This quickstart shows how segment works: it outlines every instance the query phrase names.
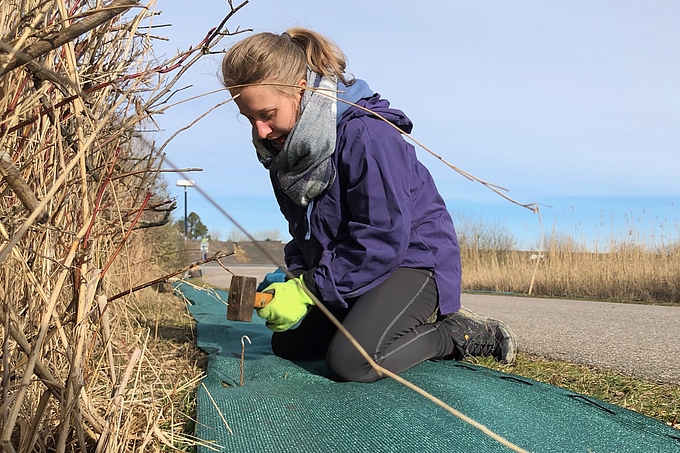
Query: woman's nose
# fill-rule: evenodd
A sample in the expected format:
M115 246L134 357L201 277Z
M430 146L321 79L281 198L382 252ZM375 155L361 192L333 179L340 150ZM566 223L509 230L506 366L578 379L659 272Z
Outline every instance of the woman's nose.
M261 139L266 139L267 137L272 131L267 122L257 121L255 123L255 127L257 131L258 137Z

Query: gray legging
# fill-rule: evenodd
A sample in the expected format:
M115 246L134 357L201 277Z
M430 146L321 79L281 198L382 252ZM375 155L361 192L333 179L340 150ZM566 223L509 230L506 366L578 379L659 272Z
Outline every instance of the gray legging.
M437 322L430 324L425 323L437 308L438 292L431 271L421 269L399 268L383 283L350 303L350 309L332 311L376 363L393 372L400 373L427 359L444 357L450 355L454 346L450 333ZM381 378L344 336L325 316L318 308L313 307L297 328L284 332L274 333L272 337L272 348L276 355L289 360L321 359L325 356L327 366L332 378L341 381L372 382Z

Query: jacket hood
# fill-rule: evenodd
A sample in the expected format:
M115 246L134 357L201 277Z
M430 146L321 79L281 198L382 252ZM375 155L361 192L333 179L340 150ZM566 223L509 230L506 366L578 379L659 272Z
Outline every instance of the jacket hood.
M388 121L406 133L410 133L413 128L413 124L409 118L400 110L390 108L390 104L388 100L382 99L378 93L374 93L371 97L362 99L355 103L360 106L375 113ZM342 121L348 121L352 119L364 117L375 117L375 115L357 107L351 106L342 117Z
M339 123L341 118L344 114L352 105L347 102L355 103L364 98L370 98L374 93L365 81L360 79L354 79L354 83L349 86L345 85L342 81L338 81L337 106L337 123Z

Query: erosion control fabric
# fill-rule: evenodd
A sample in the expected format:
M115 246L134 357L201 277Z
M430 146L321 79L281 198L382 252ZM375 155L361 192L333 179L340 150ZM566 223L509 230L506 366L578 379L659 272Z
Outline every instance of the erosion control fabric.
M271 333L256 315L250 324L226 320L227 291L199 290L182 283L176 289L192 303L189 308L197 323L198 346L210 354L207 375L199 389L197 399L198 413L197 436L205 442L197 451L259 452L432 452L507 452L511 450L411 390L388 378L372 384L338 383L326 378L324 364L320 361L294 363L274 356L270 346ZM524 378L454 361L427 361L402 374L405 378L519 447L532 452L611 452L680 453L680 432L656 420L598 400ZM244 381L240 386L242 340L245 344ZM246 334L252 343L242 338Z

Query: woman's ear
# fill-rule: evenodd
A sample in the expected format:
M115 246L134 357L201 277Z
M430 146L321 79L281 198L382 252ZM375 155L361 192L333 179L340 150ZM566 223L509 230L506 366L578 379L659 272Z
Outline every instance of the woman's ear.
M298 82L298 86L303 86L303 87L307 85L306 80L307 79L303 78ZM304 89L300 89L300 93L301 97L303 95L305 90Z

